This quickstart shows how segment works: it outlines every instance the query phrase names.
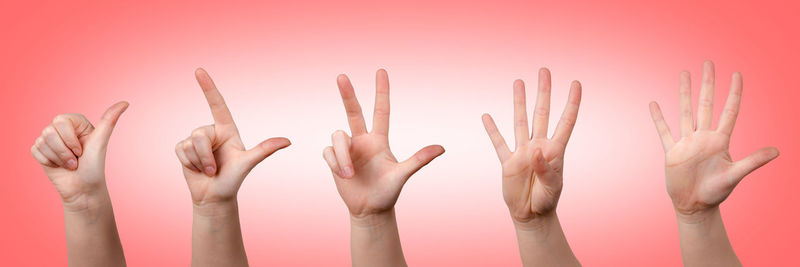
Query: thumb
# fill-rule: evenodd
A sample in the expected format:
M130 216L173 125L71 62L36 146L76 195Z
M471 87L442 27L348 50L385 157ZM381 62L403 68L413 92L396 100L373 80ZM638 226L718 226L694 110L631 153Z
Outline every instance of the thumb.
M733 164L733 168L731 169L732 175L735 180L735 184L737 184L747 175L757 169L763 166L769 162L779 156L779 151L774 147L766 147L760 149L741 160L738 161Z
M532 159L532 165L537 178L538 178L546 185L551 185L554 181L555 177L551 167L544 156L541 148L537 148L534 152Z
M101 147L106 147L109 141L111 135L117 122L121 115L128 107L130 103L122 101L115 104L108 108L104 114L103 114L92 135L92 142L96 142L95 145L99 145Z
M400 163L399 166L402 174L404 174L403 178L406 180L412 175L418 171L423 167L429 163L435 158L443 154L445 151L443 147L439 145L431 145L425 147L421 149L408 159Z
M292 144L289 139L281 137L271 138L264 141L249 150L245 151L244 155L243 157L248 168L252 168L256 165L275 152Z

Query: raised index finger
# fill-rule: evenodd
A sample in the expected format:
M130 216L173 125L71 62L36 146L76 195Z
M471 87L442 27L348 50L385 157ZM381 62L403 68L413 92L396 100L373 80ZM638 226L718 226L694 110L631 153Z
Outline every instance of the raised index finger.
M234 124L232 116L222 96L216 87L212 79L204 69L198 68L195 73L198 82L204 93L212 113L215 123L219 125Z

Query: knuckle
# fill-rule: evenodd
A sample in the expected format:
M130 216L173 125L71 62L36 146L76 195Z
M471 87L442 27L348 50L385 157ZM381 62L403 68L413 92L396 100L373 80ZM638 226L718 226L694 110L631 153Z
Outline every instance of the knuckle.
M42 136L47 136L51 135L55 133L55 129L54 129L53 125L49 125L43 129L42 132Z
M65 123L69 120L66 114L62 114L55 116L52 122L55 124L61 123Z
M571 127L575 125L576 124L576 120L570 117L562 117L561 120L564 126Z
M191 135L194 139L194 137L200 137L205 136L205 132L203 128L196 128L198 129L194 129L191 133Z
M186 152L188 153L192 148L193 150L193 145L192 141L188 140L184 140L186 141L182 142L182 149Z
M175 146L175 148L176 154L179 150L180 152L183 148L183 141L179 141Z
M713 99L709 98L700 98L698 102L699 107L706 108L711 107L713 104Z
M549 109L545 108L536 108L534 114L540 116L549 116Z

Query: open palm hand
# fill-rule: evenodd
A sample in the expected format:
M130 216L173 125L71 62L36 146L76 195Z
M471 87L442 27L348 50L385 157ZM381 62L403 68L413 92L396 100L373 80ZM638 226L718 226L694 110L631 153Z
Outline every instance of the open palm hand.
M547 133L550 105L550 90L551 86L549 69L541 69L539 73L539 81L537 101L534 113L533 124L533 134L529 136L525 91L524 83L518 79L514 84L514 111L516 148L514 152L510 151L492 118L488 114L484 114L482 119L487 132L495 148L502 165L503 189L504 199L514 220L518 222L528 222L540 216L554 212L562 189L562 175L565 149L576 120L581 96L581 86L576 80L571 86L568 103L552 138L547 139Z
M675 142L656 102L651 103L650 110L665 150L666 179L667 189L676 210L679 214L690 215L716 207L728 197L738 183L748 174L778 156L778 150L772 147L762 148L742 160L734 162L729 152L730 137L739 111L742 92L742 76L738 73L733 74L729 95L716 130L712 129L714 85L714 64L708 61L704 63L703 79L698 108L696 126L692 113L691 103L690 74L686 72L681 73L680 94L680 118L681 138Z

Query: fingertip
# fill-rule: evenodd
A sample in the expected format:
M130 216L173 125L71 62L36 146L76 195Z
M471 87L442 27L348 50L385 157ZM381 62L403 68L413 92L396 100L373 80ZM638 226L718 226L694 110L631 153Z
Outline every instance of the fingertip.
M388 73L385 68L380 68L376 71L376 75L381 75L388 76Z
M214 176L216 172L216 168L213 166L207 166L205 167L204 168L204 172L207 176L212 177Z
M780 156L780 151L775 147L768 147L769 153L770 151L771 159L778 158L776 157Z
M130 103L126 101L120 101L115 104L116 105L120 106L120 113L122 113L126 111L130 105Z
M65 166L64 167L71 170L76 170L78 166L77 165L77 161L74 159L70 159L65 162Z
M343 74L339 74L337 77L337 82L340 83L344 83L349 82L349 77L348 79L347 75Z
M534 153L533 156L534 162L538 163L535 165L542 167L540 166L544 166L545 160L542 149L540 148L536 148L533 153Z
M583 86L582 85L579 80L573 80L571 83L571 86L574 88L579 89Z
M659 109L659 106L657 102L655 101L651 101L649 104L649 106L651 110L651 111L655 111Z
M199 68L196 68L195 72L195 76L199 78L200 77L208 74L207 73L202 67L201 67L197 67Z
M513 86L516 88L520 87L524 87L524 81L521 79L516 79L515 81L514 79Z
M446 152L446 151L443 146L439 145L433 145L434 150L435 148L435 153L438 155L440 155Z
M539 70L539 74L542 75L548 75L550 74L550 70L546 67L541 67Z
M703 61L703 65L706 67L713 67L714 65L713 61L708 59Z
M350 165L346 165L345 167L341 169L341 174L342 178L352 178L354 174L354 171L352 166Z
M350 136L343 130L336 130L332 135L332 137L337 138L335 137L339 136L346 138Z
M271 138L271 140L281 147L279 148L284 148L289 146L292 144L290 140L288 138L282 137L278 137L276 138Z
M81 156L83 151L82 150L80 146L76 146L72 148L71 148L76 157L80 157Z

